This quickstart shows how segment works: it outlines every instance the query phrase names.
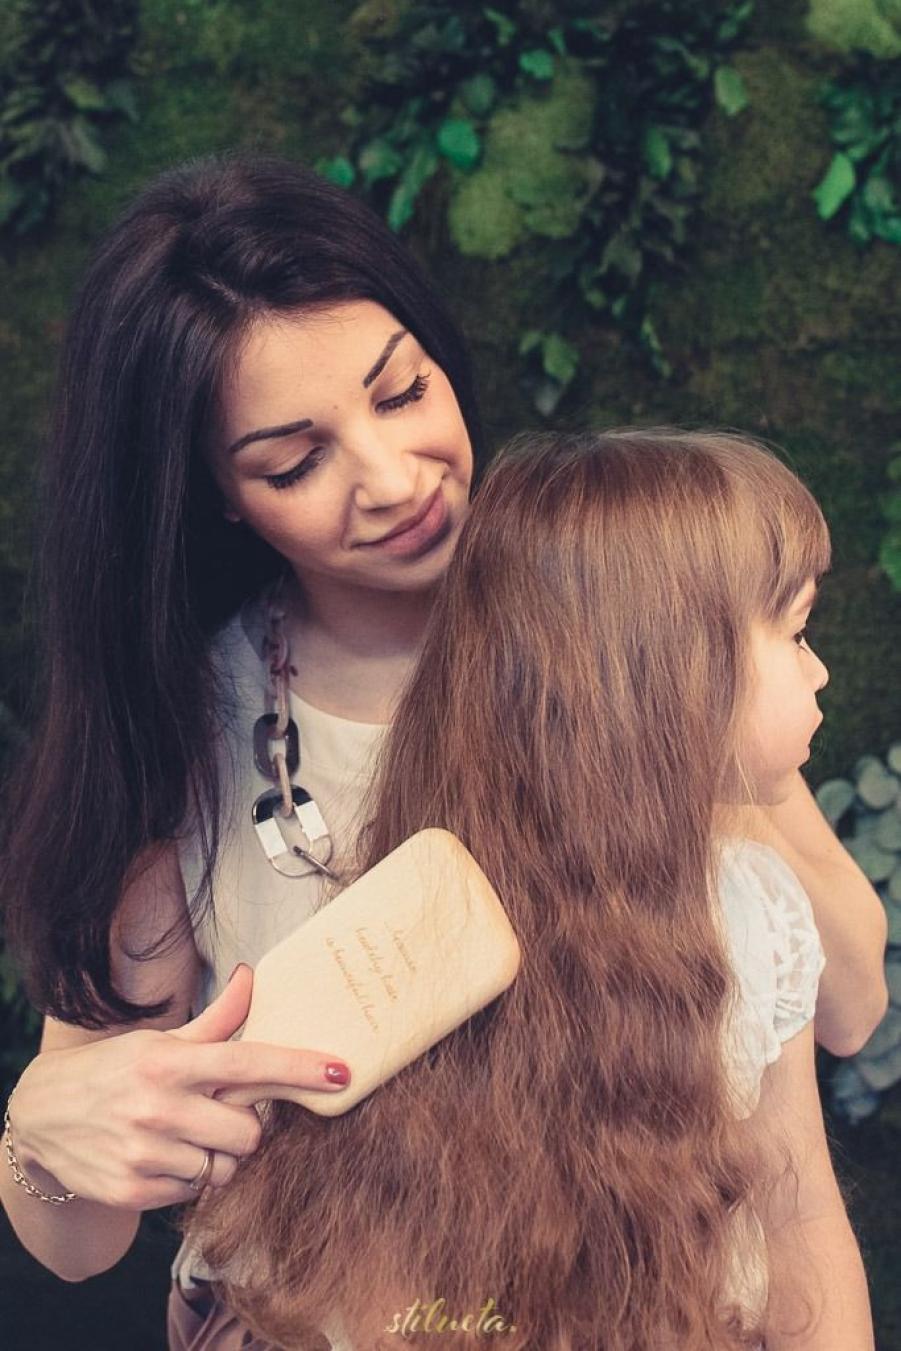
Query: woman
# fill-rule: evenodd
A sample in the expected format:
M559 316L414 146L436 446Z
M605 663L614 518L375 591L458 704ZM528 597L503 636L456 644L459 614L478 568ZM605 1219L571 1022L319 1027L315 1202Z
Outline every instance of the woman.
M41 1053L21 1078L7 1116L18 1172L38 1193L75 1199L43 1205L5 1168L0 1196L28 1250L64 1278L78 1280L108 1268L131 1246L141 1210L191 1199L199 1185L221 1186L260 1139L256 1114L216 1100L216 1088L293 1084L330 1090L347 1067L328 1069L328 1047L290 1053L228 1044L249 1006L251 975L243 966L227 984L231 963L250 960L313 907L320 890L314 862L298 877L285 877L271 862L250 809L280 779L277 755L252 762L252 726L240 728L241 751L222 764L239 706L227 645L211 649L212 634L243 606L241 660L252 661L261 714L269 677L259 664L263 640L287 636L293 662L280 667L300 730L300 782L318 803L339 862L379 733L416 658L434 586L448 563L461 522L477 425L465 349L409 255L365 207L292 164L239 158L195 163L162 176L132 205L101 246L83 285L67 338L45 484L37 593L44 629L44 700L32 748L9 790L3 887L7 938L20 960L32 999L47 1015ZM822 1041L841 1054L857 1047L880 1016L881 907L856 868L834 842L799 780L791 802L746 827L777 839L814 901L832 976L821 983ZM283 619L262 611L261 589L281 575ZM235 870L254 870L246 888Z

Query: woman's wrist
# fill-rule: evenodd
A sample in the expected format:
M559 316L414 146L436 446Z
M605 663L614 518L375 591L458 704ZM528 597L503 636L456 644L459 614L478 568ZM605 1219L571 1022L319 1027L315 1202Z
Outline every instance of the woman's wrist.
M42 1165L27 1144L27 1140L13 1123L14 1100L18 1086L16 1084L7 1101L3 1119L3 1151L7 1166L11 1172L15 1182L36 1199L58 1205L77 1199L75 1194L62 1185L59 1180ZM16 1110L16 1122L20 1119Z

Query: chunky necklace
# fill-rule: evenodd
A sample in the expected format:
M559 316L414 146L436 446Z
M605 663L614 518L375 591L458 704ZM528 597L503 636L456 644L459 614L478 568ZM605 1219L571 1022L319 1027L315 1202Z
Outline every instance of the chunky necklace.
M327 865L332 855L332 841L321 811L309 792L290 778L300 767L300 741L297 725L290 715L288 685L290 649L284 624L286 612L281 596L281 579L266 595L267 630L263 642L263 660L267 667L266 711L255 722L253 732L253 754L257 771L278 786L263 792L252 805L253 828L271 865L284 876L297 877L318 873L336 881L336 875Z

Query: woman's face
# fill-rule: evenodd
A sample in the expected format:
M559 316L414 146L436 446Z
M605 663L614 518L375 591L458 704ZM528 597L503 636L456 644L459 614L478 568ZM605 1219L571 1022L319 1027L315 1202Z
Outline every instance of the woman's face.
M355 588L420 591L436 582L448 564L467 509L472 463L470 440L450 381L413 336L379 304L363 300L341 303L295 318L268 316L253 327L221 400L221 428L209 460L231 521L242 521L289 561L302 584L320 577Z

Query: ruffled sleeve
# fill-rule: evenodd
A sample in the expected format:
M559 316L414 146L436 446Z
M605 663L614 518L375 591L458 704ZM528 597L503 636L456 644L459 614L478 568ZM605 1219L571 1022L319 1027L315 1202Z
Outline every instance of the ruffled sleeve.
M775 850L758 842L730 839L722 842L719 882L719 899L738 986L738 1000L728 1027L726 1053L735 1088L739 1115L747 1115L756 1107L763 1070L780 1056L782 1043L798 1033L814 1015L819 979L826 960L808 896L793 872Z

